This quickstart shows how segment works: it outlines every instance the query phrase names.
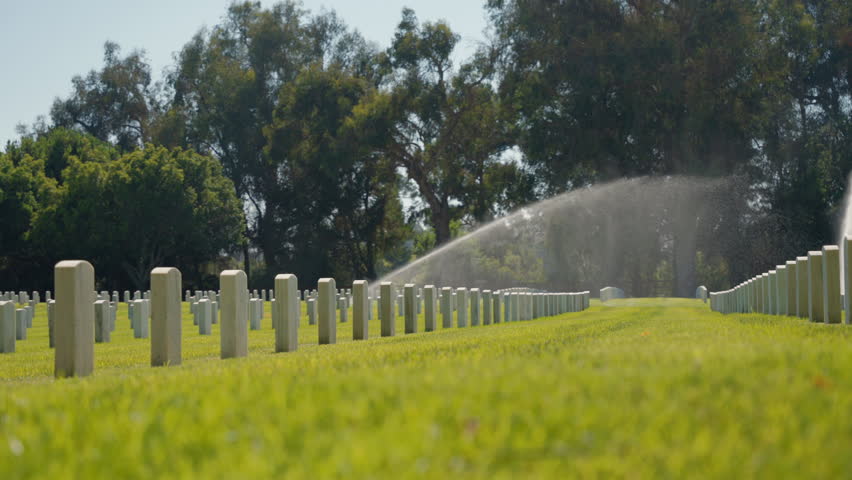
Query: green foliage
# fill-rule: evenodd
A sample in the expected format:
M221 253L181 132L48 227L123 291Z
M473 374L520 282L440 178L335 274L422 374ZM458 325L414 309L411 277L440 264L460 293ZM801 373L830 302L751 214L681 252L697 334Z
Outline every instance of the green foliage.
M8 158L16 164L20 164L25 156L43 160L44 164L43 168L45 175L61 183L63 170L67 167L72 158L85 162L106 162L117 158L120 154L112 145L87 134L61 127L55 127L42 134L22 137L19 143L10 144L5 153Z
M40 306L29 340L18 342L18 353L0 356L0 412L0 471L8 478L38 478L48 475L92 478L229 477L513 478L517 477L764 478L842 478L852 467L846 434L852 426L852 387L850 330L847 326L817 324L794 318L757 315L718 315L698 300L627 300L594 304L588 312L532 321L351 342L351 323L339 324L339 345L316 346L316 326L301 325L302 344L297 352L274 355L268 312L261 331L249 331L249 358L220 361L217 324L211 336L197 336L184 304L184 361L181 367L149 368L149 341L133 339L122 307L112 343L95 345L95 374L85 379L53 380L44 309Z
M668 210L675 223L698 227L679 230L655 219L658 251L616 256L624 269L581 262L593 256L580 246L570 253L561 241L552 256L579 260L574 270L595 278L617 278L640 294L651 294L670 284L678 295L691 295L699 278L730 284L817 245L832 243L852 161L852 29L852 3L843 0L674 2L666 1L569 0L565 1L490 0L485 4L495 33L468 59L452 61L460 38L445 21L420 22L412 9L404 9L386 51L379 51L332 12L311 13L295 0L263 6L258 2L233 2L217 25L199 30L182 48L162 82L155 82L143 50L123 55L117 44L105 42L102 67L73 78L71 93L53 102L50 126L42 123L5 151L8 224L0 242L10 246L0 260L9 281L39 281L31 273L56 252L28 231L64 180L63 172L75 163L109 163L148 144L194 151L218 160L244 211L243 266L254 284L268 284L275 272L285 268L308 280L331 274L346 283L355 278L371 278L454 238L456 225L467 231L535 199L625 176L684 174L736 178L719 211ZM100 167L88 166L76 174L77 188L100 182ZM25 180L27 157L44 163L44 175ZM655 281L654 272L664 261L673 278ZM404 219L399 194L415 196ZM601 224L596 231L572 237L584 241L611 227ZM695 264L695 251L701 251L715 266ZM106 272L107 278L122 282L124 273ZM545 278L554 279L545 259ZM255 278L252 261L262 269Z
M171 265L186 269L190 282L197 266L216 258L221 252L240 244L243 226L240 206L230 181L222 176L220 165L213 159L188 151L150 146L127 154L111 162L84 162L74 159L63 173L63 187L56 202L40 216L34 227L39 243L56 258L87 258L94 264L102 279L123 279L136 288L145 288L152 267Z
M496 279L496 285L508 288L517 286L540 287L545 284L546 279L544 265L544 259L538 251L525 244L508 241L506 245L499 245L489 244L488 248L473 244L469 255L477 278L490 279ZM486 283L482 281L482 288L489 288Z
M109 288L146 288L150 271L154 266L173 265L184 270L184 280L190 285L198 285L204 265L242 243L242 218L240 205L231 182L223 176L221 166L213 159L185 150L151 146L120 155L114 148L88 135L58 127L37 138L27 137L0 156L0 201L5 221L0 223L0 238L3 254L0 260L4 288L52 288L52 267L57 260L83 257L95 264L101 284Z
M355 32L350 32L332 11L313 15L296 2L285 1L264 10L259 3L245 2L232 4L222 22L211 29L199 31L179 54L177 68L169 80L173 92L171 120L178 124L183 119L184 144L196 150L214 154L235 186L238 198L245 200L247 235L263 256L269 273L284 266L307 281L339 271L345 277L373 277L378 253L373 247L381 233L387 199L396 189L396 178L381 165L381 159L371 158L361 144L342 131L350 111L375 83L376 68L372 48ZM251 275L248 245L244 246L245 270ZM349 263L339 261L345 253Z
M546 193L567 190L608 179L645 174L692 174L704 176L734 176L743 182L729 193L731 212L698 225L702 232L737 232L740 239L753 239L744 246L725 237L718 242L724 247L701 246L710 254L720 256L732 266L729 283L770 267L782 259L822 244L834 243L832 217L836 215L852 165L850 106L850 2L772 2L731 0L712 2L620 2L612 0L541 2L521 0L490 0L487 5L502 50L500 100L514 111L518 145ZM676 291L682 296L694 289L694 249L688 233L675 233L672 263Z
M451 239L450 223L470 215L476 223L488 219L499 207L498 201L509 185L498 181L507 179L506 175L493 175L501 154L511 146L510 124L506 122L499 102L490 85L493 74L493 62L486 52L482 52L455 71L450 57L459 39L444 21L419 23L412 9L404 9L391 46L382 59L389 72L386 92L372 96L356 113L355 121L359 129L374 134L369 137L378 149L397 165L405 169L406 175L416 186L425 208L418 213L434 231L436 245L442 244Z
M402 218L388 214L389 209L399 208L396 172L392 163L369 147L360 131L352 125L355 108L374 90L370 84L336 67L325 69L315 65L304 70L290 83L283 86L272 124L265 129L267 162L273 167L266 181L265 192L272 202L267 203L261 227L268 242L262 243L266 261L273 266L286 266L309 283L332 272L343 285L359 278L375 278L377 260L388 246L402 240L400 226L390 224L395 218L398 223Z
M45 268L49 266L41 256L41 252L34 247L31 236L32 225L36 222L46 206L53 203L57 195L56 181L46 176L44 172L44 160L24 154L15 160L11 154L0 155L0 209L3 219L0 225L0 269L3 273L2 287L10 289L23 285L46 286L46 279L37 273L39 268Z
M531 164L545 173L546 182L555 192L591 181L653 173L657 174L678 173L724 174L752 158L751 136L764 106L760 101L763 40L755 27L757 3L737 1L676 3L657 1L625 4L610 0L554 2L496 1L488 2L498 32L507 47L505 77L501 87L504 98L516 109L521 130L519 141Z
M104 44L104 68L99 71L92 70L85 77L76 76L72 79L73 91L70 97L64 100L56 99L51 109L51 117L55 126L79 129L101 140L114 142L121 150L126 151L141 147L143 143L150 140L149 126L154 121L157 99L151 76L151 69L142 51L134 51L125 58L120 58L120 46L109 41Z

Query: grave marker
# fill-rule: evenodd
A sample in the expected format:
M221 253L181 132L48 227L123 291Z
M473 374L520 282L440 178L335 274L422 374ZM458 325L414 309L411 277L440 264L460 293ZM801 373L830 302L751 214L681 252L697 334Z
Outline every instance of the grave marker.
M55 348L55 300L47 300L47 314L48 318L49 340L49 348Z
M787 274L786 265L776 266L777 278L777 292L776 297L778 301L777 311L778 315L788 315L787 304Z
M482 293L483 320L483 325L490 325L492 322L492 294L491 290L483 290Z
M15 309L16 329L16 340L27 340L27 315L25 309Z
M778 303L777 300L777 274L776 270L770 270L768 277L768 313L774 315L778 313L777 308Z
M260 300L257 298L249 298L249 314L250 330L260 330L261 326L262 314L260 306Z
M194 314L195 322L198 326L199 335L212 335L212 305L208 298L203 298L195 303Z
M151 361L151 366L180 365L182 360L181 342L182 338L182 319L180 290L182 282L182 276L178 268L168 267L157 267L152 270L151 275Z
M435 331L437 327L437 295L438 291L436 287L432 285L426 285L423 290L424 310L425 328L423 329L427 332Z
M809 314L809 296L808 277L809 273L807 256L802 256L796 258L796 295L797 315L801 318L807 318Z
M364 340L368 339L368 329L371 306L371 302L368 297L367 282L363 280L357 280L353 282L353 340Z
M110 326L109 303L104 300L99 300L94 302L95 318L95 343L108 343L110 340L110 334L111 330Z
M840 257L839 246L831 245L823 247L822 251L823 269L822 273L823 293L823 315L824 323L834 324L835 323L841 323L840 267Z
M317 310L316 299L310 297L306 302L306 309L308 317L309 325L315 325L317 322Z
M442 326L444 328L452 328L453 320L452 295L452 287L442 287L441 304Z
M221 358L245 357L247 352L248 295L247 288L247 279L245 273L240 270L227 270L220 273L220 283L221 299L220 303L221 319Z
M787 315L792 316L797 316L797 284L796 269L797 263L794 261L786 261L787 281L787 290L786 294L787 302Z
M823 295L823 272L822 251L808 251L808 279L809 289L808 293L809 315L808 317L811 322L824 322Z
M468 292L466 288L456 288L457 314L457 327L460 328L467 327L468 323L467 319L468 311Z
M275 352L292 352L298 349L298 331L300 311L300 303L298 291L298 280L295 274L278 274L274 280L274 296L277 307L273 309L273 325L275 329Z
M471 326L478 326L481 324L480 309L480 290L477 288L471 288L469 292L470 312L470 322Z
M511 292L506 292L501 295L503 303L502 305L503 313L503 321L507 323L511 321Z
M503 294L500 292L494 292L492 300L493 300L492 311L493 309L493 323L496 324L501 322L501 298Z
M133 320L134 338L149 338L148 301L143 299L133 300Z
M16 321L15 307L14 302L8 301L2 301L0 304L0 353L14 353L17 338L16 333L17 326Z
M844 245L843 251L844 273L844 304L845 318L844 323L848 324L852 323L852 316L850 313L850 305L852 305L852 300L850 300L850 291L852 291L852 252L849 251L852 249L852 236L845 236L843 241Z
M337 307L339 314L339 319L340 323L348 323L348 315L347 300L345 296L341 295L342 296L338 296L337 303Z
M318 301L319 319L318 338L318 344L332 344L336 343L335 302L336 296L336 291L335 280L332 278L321 278L318 283L319 294Z
M91 295L94 290L94 269L89 262L81 260L67 260L56 263L54 281L56 295L55 320L55 367L54 372L56 377L85 376L92 374L94 363L94 306Z

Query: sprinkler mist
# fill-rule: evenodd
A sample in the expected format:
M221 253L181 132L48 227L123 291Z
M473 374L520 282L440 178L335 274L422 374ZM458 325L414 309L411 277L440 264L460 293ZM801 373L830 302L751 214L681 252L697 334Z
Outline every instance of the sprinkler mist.
M389 281L398 286L408 283L424 285L489 288L527 287L555 291L596 290L607 285L620 286L631 296L675 295L693 297L696 286L696 252L699 244L708 239L724 242L726 236L720 233L737 214L738 196L733 194L735 183L730 179L667 176L626 179L575 190L524 207L485 225L376 280L370 287L374 292L381 282Z

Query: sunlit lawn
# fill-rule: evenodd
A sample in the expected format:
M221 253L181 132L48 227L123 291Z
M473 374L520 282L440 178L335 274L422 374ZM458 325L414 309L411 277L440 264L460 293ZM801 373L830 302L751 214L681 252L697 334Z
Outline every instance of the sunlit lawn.
M96 345L96 373L85 379L54 380L43 304L26 341L17 342L17 352L0 358L0 478L37 477L62 478L260 478L299 477L562 478L578 476L769 478L842 478L852 472L852 332L847 325L820 325L789 317L715 314L699 301L647 299L595 303L589 311L532 321L405 335L400 317L395 338L378 338L379 322L370 323L370 341L351 341L351 322L338 325L338 345L317 346L317 327L301 323L299 352L275 354L268 303L262 330L250 332L248 358L220 361L218 325L211 336L199 336L184 305L183 366L151 368L149 340L134 339L122 305L112 343Z

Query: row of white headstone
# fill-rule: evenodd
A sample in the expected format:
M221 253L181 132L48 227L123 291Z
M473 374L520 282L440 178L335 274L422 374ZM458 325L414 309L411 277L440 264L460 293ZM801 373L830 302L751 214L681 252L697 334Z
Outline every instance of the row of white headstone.
M94 268L87 260L60 261L55 268L55 284L56 298L48 303L49 323L53 323L51 341L55 348L55 376L60 377L90 375L94 367L94 345L96 337L108 342L110 332L114 330L116 304L103 295L93 302ZM589 306L589 292L557 293L492 292L487 290L443 287L440 294L436 287L429 285L422 289L426 331L436 330L439 302L445 328L452 327L453 309L459 327L473 326L504 321L532 320L540 317L584 310ZM150 315L151 366L176 365L181 364L181 274L176 268L159 267L152 270L150 296L132 301L131 325L147 338ZM227 270L220 273L220 288L216 302L220 316L220 358L245 357L248 351L248 322L262 317L263 300L248 292L245 272L238 270ZM318 344L336 344L336 310L347 311L347 297L351 294L353 314L353 339L367 339L371 305L366 281L355 281L351 293L338 291L333 278L319 279L316 295L310 294L308 300L317 308ZM275 330L275 352L287 352L297 350L301 294L297 289L297 277L291 274L276 275L272 307L272 323ZM395 335L396 317L394 307L398 298L391 283L386 281L380 285L381 294L379 304L382 337ZM416 286L408 284L403 287L405 333L417 333ZM14 338L16 324L0 316L0 345ZM211 308L213 302L208 298L199 298L192 311ZM450 304L455 296L456 309ZM257 307L250 307L252 300Z
M33 291L32 294L25 291L15 292L8 291L4 292L0 292L0 301L11 301L18 304L41 303L41 295L39 291ZM51 300L51 292L47 290L45 302Z
M12 301L0 301L0 353L13 353L15 350L15 342L18 340L26 340L28 329L32 327L35 308L35 304L31 300L20 308L16 308L16 302Z
M801 256L777 266L774 270L758 275L729 290L710 293L710 306L712 310L724 313L758 313L795 316L808 319L813 322L832 323L841 323L842 310L846 311L845 323L850 323L849 306L849 295L841 296L841 260L844 264L845 284L848 292L851 281L852 267L849 251L852 246L852 237L845 237L844 242L844 256L842 260L839 247L834 245L824 246L821 251L809 251L807 256Z
M0 303L0 317L4 316L12 319L15 323L15 340L25 340L27 336L27 329L31 328L36 305L40 302L41 294L36 290L31 295L27 292L0 292L0 298L8 300L8 304ZM185 300L190 303L194 326L198 326L200 335L211 335L211 325L218 323L218 304L220 293L216 291L206 291L196 290L194 295L188 289L185 293ZM95 292L95 343L109 342L115 327L119 297L118 291ZM149 324L151 316L150 299L150 291L133 291L125 290L123 296L127 309L129 324L134 333L134 338L145 339L149 337ZM274 303L274 291L263 289L249 293L249 325L252 330L260 329L264 311L264 302L268 299ZM347 309L351 307L352 299L351 289L338 290L337 306L341 323L348 321ZM316 324L316 290L299 291L299 297L307 302L308 319L311 325ZM51 291L46 291L50 349L54 347L53 316L55 303L51 297ZM10 337L6 342L0 342L0 353L14 353L15 343ZM398 297L400 312L403 308L403 298L401 292ZM421 306L418 302L417 310L420 314ZM15 308L17 303L22 303L21 308ZM0 330L0 340L5 338ZM418 300L422 293L421 289Z
M40 301L40 293L36 290L31 295L25 291L17 292L1 292L0 297L0 353L13 353L15 349L15 341L20 340L26 340L28 329L32 327L36 306ZM49 290L47 296L48 301L51 294Z

